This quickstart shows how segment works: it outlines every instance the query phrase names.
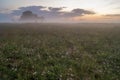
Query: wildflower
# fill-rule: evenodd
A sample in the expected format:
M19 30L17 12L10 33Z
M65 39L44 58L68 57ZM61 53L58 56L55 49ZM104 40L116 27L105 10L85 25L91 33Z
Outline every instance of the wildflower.
M38 72L34 72L33 75L36 75L37 73Z

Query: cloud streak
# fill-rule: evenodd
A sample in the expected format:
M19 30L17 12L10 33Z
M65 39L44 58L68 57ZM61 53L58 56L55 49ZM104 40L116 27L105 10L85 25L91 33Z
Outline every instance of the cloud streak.
M108 14L106 15L103 16L112 17L120 17L120 14Z

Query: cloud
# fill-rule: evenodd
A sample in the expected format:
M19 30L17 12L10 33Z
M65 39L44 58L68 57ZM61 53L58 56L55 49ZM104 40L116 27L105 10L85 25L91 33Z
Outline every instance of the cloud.
M41 10L47 7L39 6L29 6L27 7L21 7L16 10L13 10L11 14L16 15L21 15L23 13L21 12L28 11L28 10L36 13L43 13L43 10Z
M5 14L10 13L10 9L4 8L0 8L0 13L1 13Z
M48 21L51 20L49 21L54 20L54 21L59 20L64 18L68 19L66 18L70 18L80 16L88 15L95 14L95 12L89 10L79 9L81 8L74 9L68 12L63 11L63 9L66 7L52 7L38 6L29 6L25 7L21 7L16 10L13 10L11 14L15 16L19 16L23 14L21 13L28 10L31 11L39 16L44 16Z
M87 15L91 14L95 14L95 12L87 10L76 8L78 9L73 9L72 11L68 12L67 12L63 15L66 17L72 17L83 16L87 14Z
M108 14L106 15L103 16L110 17L120 17L120 14Z
M49 11L54 12L58 12L62 10L62 9L66 7L61 7L57 8L49 7L49 9L48 7Z

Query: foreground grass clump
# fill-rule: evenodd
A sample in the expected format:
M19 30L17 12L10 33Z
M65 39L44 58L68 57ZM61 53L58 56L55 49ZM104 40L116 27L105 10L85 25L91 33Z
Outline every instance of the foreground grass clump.
M120 78L120 46L120 38L119 36L120 32L120 28L119 24L0 24L0 79L3 80L119 80Z

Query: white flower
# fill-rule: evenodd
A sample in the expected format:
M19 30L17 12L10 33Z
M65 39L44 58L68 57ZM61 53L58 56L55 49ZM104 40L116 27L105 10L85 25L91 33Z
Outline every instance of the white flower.
M37 73L38 72L34 72L33 75L36 75Z

